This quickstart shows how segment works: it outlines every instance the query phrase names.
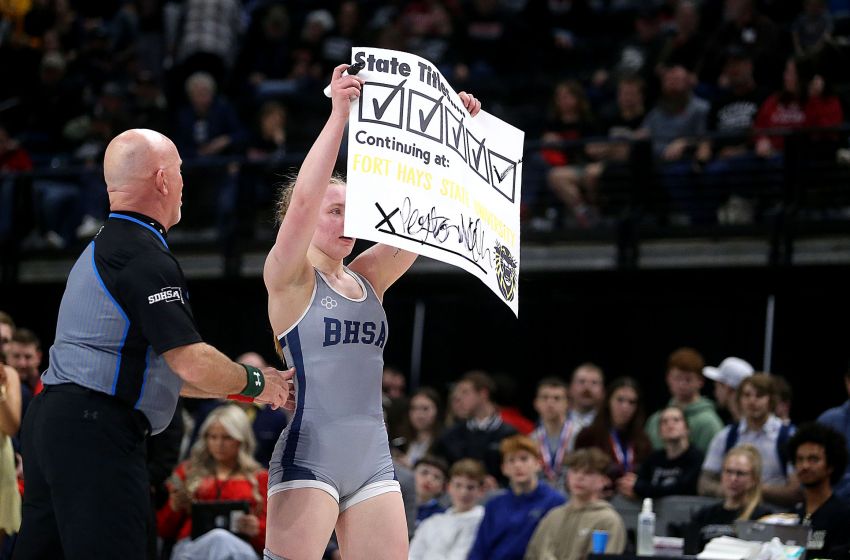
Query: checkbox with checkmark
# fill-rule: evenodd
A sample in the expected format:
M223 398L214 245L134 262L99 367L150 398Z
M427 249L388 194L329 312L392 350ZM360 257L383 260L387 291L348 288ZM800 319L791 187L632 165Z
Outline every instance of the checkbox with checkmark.
M478 140L468 129L466 130L467 144L469 153L468 164L473 171L486 182L490 184L490 170L488 164L487 151L485 147L486 140Z
M491 177L491 184L493 188L512 203L515 201L517 170L518 162L511 159L498 153L488 149L489 155L490 167L492 172Z
M467 153L465 128L463 116L456 114L446 106L445 109L445 121L446 125L445 144L460 156L463 161L467 163Z
M368 82L364 85L362 90L358 117L360 122L374 123L401 129L403 125L404 99L404 87L406 80L398 84L390 84L375 82Z
M406 125L409 132L426 137L442 144L443 138L443 115L441 110L443 95L436 99L411 89L409 93L407 121Z

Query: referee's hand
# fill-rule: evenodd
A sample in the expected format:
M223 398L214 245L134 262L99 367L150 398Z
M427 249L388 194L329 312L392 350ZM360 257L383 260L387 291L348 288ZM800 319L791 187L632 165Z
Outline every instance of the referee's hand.
M295 367L284 372L271 367L262 368L262 372L265 378L265 386L262 392L254 400L259 403L270 405L273 409L284 408L290 411L294 411L295 406L294 389L292 378L295 373Z

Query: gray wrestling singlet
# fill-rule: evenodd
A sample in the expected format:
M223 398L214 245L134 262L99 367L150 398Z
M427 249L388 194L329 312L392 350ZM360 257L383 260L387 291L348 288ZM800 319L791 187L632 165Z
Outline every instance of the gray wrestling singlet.
M398 491L383 417L381 388L383 365L383 352L388 332L385 312L371 285L360 276L346 269L361 284L363 299L353 300L333 291L320 272L316 271L316 286L310 302L302 317L286 332L278 336L288 367L295 367L296 409L291 421L278 440L269 466L269 495L292 488L317 488L326 491L338 501L342 510L369 497L389 491Z

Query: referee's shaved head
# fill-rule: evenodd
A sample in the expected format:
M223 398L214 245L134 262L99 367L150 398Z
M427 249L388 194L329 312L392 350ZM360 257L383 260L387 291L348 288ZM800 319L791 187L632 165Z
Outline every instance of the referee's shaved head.
M104 157L104 176L109 197L111 210L126 210L140 212L158 220L167 228L180 220L179 206L183 183L179 171L180 159L176 146L169 138L158 132L147 129L130 129L116 136L107 146Z
M104 177L109 190L119 190L152 178L161 166L161 162L169 149L176 150L172 142L165 136L155 131L146 129L132 129L119 134L109 144L104 155Z

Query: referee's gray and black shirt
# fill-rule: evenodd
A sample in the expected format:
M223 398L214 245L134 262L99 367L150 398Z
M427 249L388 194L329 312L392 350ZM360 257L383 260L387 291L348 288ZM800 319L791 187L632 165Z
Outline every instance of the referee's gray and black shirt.
M153 219L137 213L113 211L101 230L83 252L71 270L59 310L55 342L50 350L49 367L41 378L45 385L72 383L111 395L145 414L155 435L170 423L183 381L169 368L162 355L167 350L201 341L189 304L183 271L167 246L165 229Z

